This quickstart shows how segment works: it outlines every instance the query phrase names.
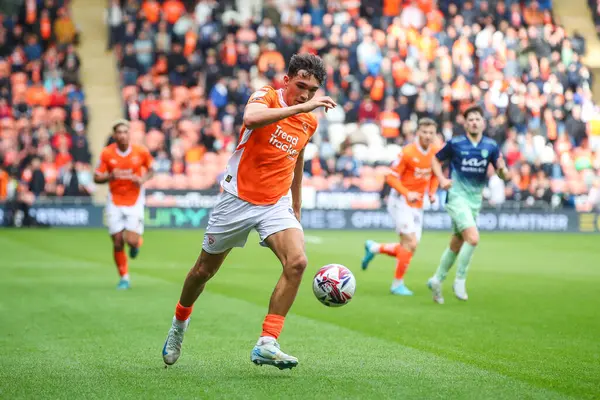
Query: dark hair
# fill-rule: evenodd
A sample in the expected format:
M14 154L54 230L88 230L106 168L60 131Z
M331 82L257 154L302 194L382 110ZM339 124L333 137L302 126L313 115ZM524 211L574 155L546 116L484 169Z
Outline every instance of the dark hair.
M312 54L294 54L291 58L289 63L287 75L291 78L297 76L300 70L304 70L310 75L315 77L321 86L323 84L326 78L326 71L325 66L321 58Z
M129 128L129 123L127 120L123 119L119 119L113 123L112 128L113 133L116 133L117 129L121 126L126 126L124 127Z
M479 113L483 118L484 114L482 107L478 105L473 105L469 107L464 111L463 116L466 120L470 114L475 113Z

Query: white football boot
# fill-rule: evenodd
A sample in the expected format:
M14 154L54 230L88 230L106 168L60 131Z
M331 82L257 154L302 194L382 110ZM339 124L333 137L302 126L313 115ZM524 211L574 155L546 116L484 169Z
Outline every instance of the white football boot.
M466 291L466 280L464 279L455 279L453 286L453 288L455 295L459 300L466 301L468 300L468 295Z
M444 300L442 290L442 284L435 276L431 278L430 278L427 283L428 288L431 290L432 294L433 301L438 304L444 304Z
M281 351L278 342L273 337L260 337L251 354L251 361L257 365L273 365L281 370L286 369L290 369L298 365L298 359L292 356L288 355Z
M164 345L162 353L164 362L167 365L173 365L177 361L180 356L181 352L181 348L183 341L185 332L189 324L190 319L188 318L184 323L178 322L174 316L173 321L166 340Z

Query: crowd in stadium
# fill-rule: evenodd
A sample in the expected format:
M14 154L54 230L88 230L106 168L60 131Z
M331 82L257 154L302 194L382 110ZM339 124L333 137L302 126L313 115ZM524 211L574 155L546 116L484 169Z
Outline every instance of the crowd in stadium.
M66 3L61 0L45 0L41 1L25 1L19 13L13 16L0 15L0 199L20 197L24 201L31 203L39 196L89 196L93 190L92 173L90 165L91 158L87 138L88 113L79 77L81 61L76 50L78 34Z
M588 0L588 4L591 14L596 30L598 36L600 39L600 2L597 0Z
M439 123L439 142L463 132L461 110L473 103L482 104L489 120L487 134L499 142L515 177L507 184L493 178L485 195L494 206L514 199L522 205L547 204L590 209L600 204L600 119L597 105L592 100L590 71L580 60L587 44L581 36L568 37L562 27L553 22L551 1L484 0L326 1L265 1L265 6L250 19L244 19L231 1L113 0L106 11L107 47L114 49L121 78L124 116L131 121L133 141L146 144L156 158L158 175L147 184L151 188L199 190L216 186L227 160L236 145L244 106L251 93L265 84L281 88L287 60L295 53L310 52L322 56L328 68L328 78L323 91L341 105L330 113L318 113L319 129L306 152L305 183L319 190L382 190L387 165L398 156L402 145L413 139L417 118L432 117ZM72 44L77 36L67 8L60 8L61 1L47 0L35 10L35 18L23 11L16 22L4 17L0 34L0 43L4 42L0 75L3 166L18 169L25 180L35 181L36 171L42 171L45 185L29 184L40 194L87 194L92 190L86 136L87 115L83 92L76 77L80 61ZM40 161L30 161L35 153Z

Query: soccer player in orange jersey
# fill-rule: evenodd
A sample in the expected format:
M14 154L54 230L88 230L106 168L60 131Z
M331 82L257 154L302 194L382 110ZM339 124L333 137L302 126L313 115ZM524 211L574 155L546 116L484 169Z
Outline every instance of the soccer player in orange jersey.
M127 289L131 286L128 271L128 260L124 250L126 242L129 246L129 254L131 258L136 258L142 243L142 236L144 229L144 195L143 184L153 176L153 159L148 150L140 146L130 144L129 131L129 125L127 121L118 121L112 127L115 143L103 148L94 176L94 181L100 184L109 182L109 193L105 210L108 228L113 242L114 260L121 278L117 289Z
M436 153L436 149L433 143L436 133L437 124L432 119L424 118L418 122L417 140L405 146L397 161L393 164L391 172L387 175L386 180L391 187L387 208L394 219L396 224L396 230L400 237L400 243L379 244L369 239L365 245L365 255L362 262L362 269L366 270L369 264L376 254L385 254L396 258L396 270L391 289L391 294L411 296L412 292L407 288L404 282L404 276L421 237L423 220L423 200L425 195L429 196L430 203L434 201L438 185L438 181L432 173L432 160Z
M322 106L327 110L337 106L328 96L314 97L325 80L326 71L321 58L307 53L291 57L283 89L276 90L267 86L253 93L245 109L239 144L229 161L221 185L223 190L210 216L201 252L195 264L188 273L162 353L164 362L168 365L174 364L180 356L182 344L194 303L211 277L215 275L233 247L244 247L250 231L254 229L259 233L261 244L270 248L282 263L283 271L272 295L259 339L251 354L251 359L256 365L268 364L282 369L295 367L299 360L281 351L277 340L282 330L285 318L295 299L307 261L304 249L304 236L300 221L304 149L317 128L317 118L310 112Z

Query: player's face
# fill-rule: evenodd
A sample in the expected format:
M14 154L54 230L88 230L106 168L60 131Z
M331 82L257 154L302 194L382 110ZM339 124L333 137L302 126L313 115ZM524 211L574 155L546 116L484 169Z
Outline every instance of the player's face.
M313 76L309 74L304 70L300 70L297 75L291 78L286 75L284 79L286 94L286 104L291 105L302 104L312 99L315 95L320 86L318 80Z
M116 129L113 135L114 138L119 147L128 147L129 145L129 128L124 125L119 125Z
M436 130L435 126L430 125L428 126L421 126L418 130L418 138L420 146L424 149L427 149L431 144L435 138Z
M485 123L482 115L477 112L471 112L467 117L465 122L466 128L467 133L472 136L477 136L482 133L485 128Z

